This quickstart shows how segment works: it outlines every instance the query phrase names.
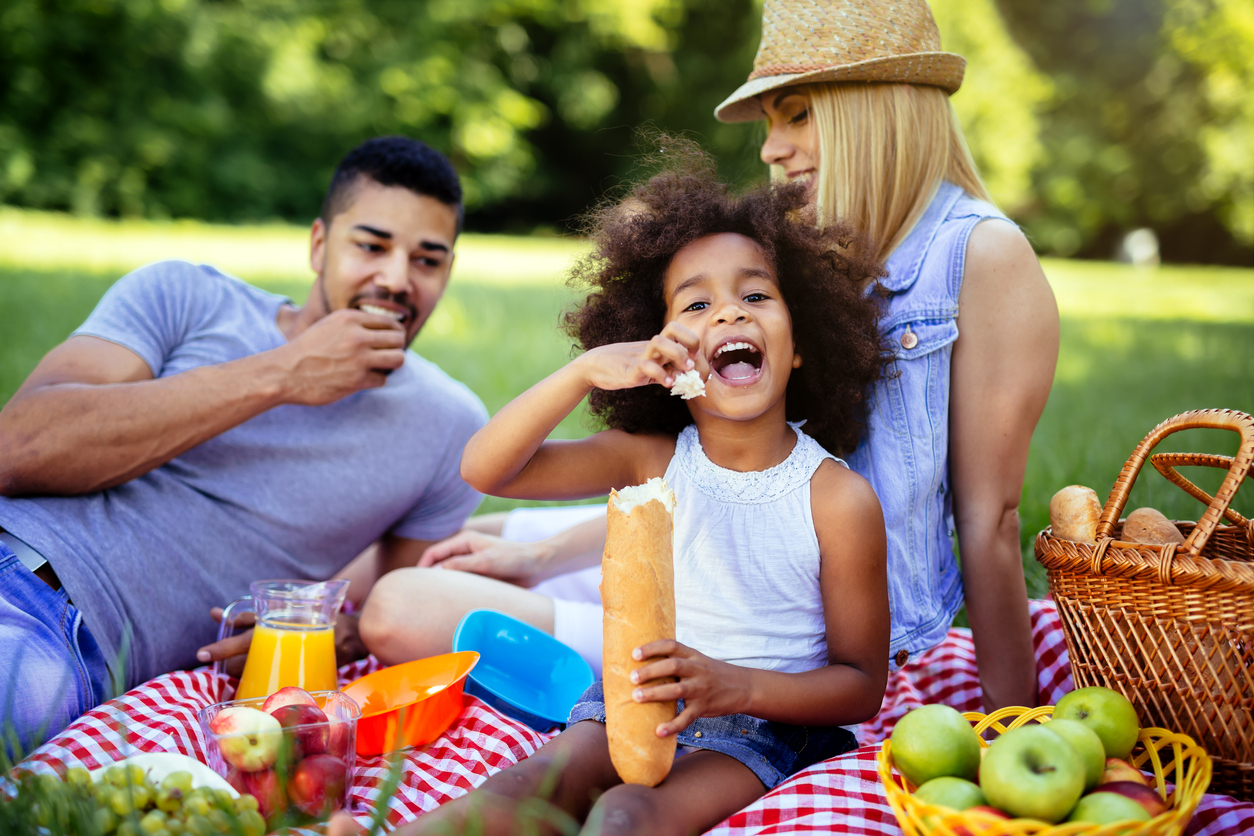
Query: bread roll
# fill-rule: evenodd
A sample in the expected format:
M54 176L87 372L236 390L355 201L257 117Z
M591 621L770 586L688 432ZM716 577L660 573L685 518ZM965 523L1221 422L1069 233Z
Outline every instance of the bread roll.
M1096 540L1096 528L1102 512L1102 506L1095 491L1082 485L1071 485L1060 490L1052 497L1049 508L1051 529L1053 536L1075 542L1094 544Z
M673 523L674 495L661 478L654 478L645 484L610 493L607 517L607 537L602 566L601 594L604 614L603 681L609 753L619 777L627 783L657 786L670 772L676 749L676 736L657 737L656 726L677 716L676 702L635 703L631 697L635 686L629 679L631 672L647 663L631 659L632 650L653 641L676 637L673 567Z
M1126 542L1159 546L1166 545L1176 545L1184 543L1185 539L1176 526L1168 520L1164 514L1151 507L1137 509L1129 514L1124 523L1121 539Z

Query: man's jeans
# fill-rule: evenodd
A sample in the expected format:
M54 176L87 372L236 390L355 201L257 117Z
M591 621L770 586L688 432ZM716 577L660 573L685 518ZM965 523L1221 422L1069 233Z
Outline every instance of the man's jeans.
M5 544L0 541L0 731L3 735L3 748L10 759L30 751L66 727L73 720L105 700L110 679L104 656L64 590L55 590L25 567ZM21 751L14 751L14 733Z

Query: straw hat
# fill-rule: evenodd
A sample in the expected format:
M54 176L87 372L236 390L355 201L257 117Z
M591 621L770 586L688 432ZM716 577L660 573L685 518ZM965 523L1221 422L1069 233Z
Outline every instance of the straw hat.
M765 92L801 83L848 81L914 83L940 87L952 93L960 87L966 60L957 54L941 52L939 32L926 0L765 0L762 38L749 80L716 108L715 117L726 123L761 119L764 113L756 97Z

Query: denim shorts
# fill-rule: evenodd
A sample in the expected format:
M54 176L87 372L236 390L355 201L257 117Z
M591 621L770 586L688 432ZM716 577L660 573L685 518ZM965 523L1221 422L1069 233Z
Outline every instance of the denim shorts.
M2 747L10 758L29 752L66 727L74 719L107 699L110 679L105 657L64 590L54 590L28 569L4 543L0 542L0 734L4 737ZM13 732L17 738L17 749L13 746Z
M856 737L849 731L841 727L800 726L768 721L741 714L717 717L699 718L677 735L678 746L694 749L705 749L726 754L748 767L769 790L797 772L813 764L857 748ZM568 725L585 720L593 720L605 724L606 715L603 697L602 682L598 680L588 688L571 710ZM684 707L680 699L679 710Z

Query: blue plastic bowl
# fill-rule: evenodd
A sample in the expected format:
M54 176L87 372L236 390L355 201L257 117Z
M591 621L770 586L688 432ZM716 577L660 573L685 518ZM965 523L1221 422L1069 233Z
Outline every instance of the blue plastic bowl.
M480 654L479 662L466 679L465 691L481 699L511 717L537 730L545 730L556 724L564 724L573 705L595 679L590 666L572 649L541 630L497 611L481 609L468 612L460 622L453 640L453 652L472 650Z

